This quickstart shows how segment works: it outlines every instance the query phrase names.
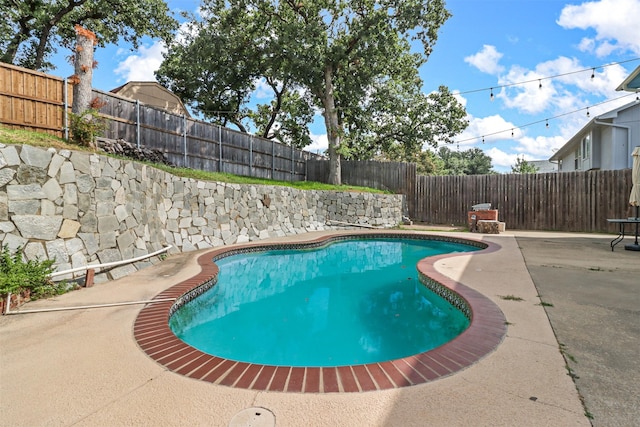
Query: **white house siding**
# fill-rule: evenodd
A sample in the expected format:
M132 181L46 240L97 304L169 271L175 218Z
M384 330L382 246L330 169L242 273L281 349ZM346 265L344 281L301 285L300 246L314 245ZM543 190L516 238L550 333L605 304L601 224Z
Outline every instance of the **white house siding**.
M609 127L604 127L606 128L601 128L600 136L599 140L601 159L600 164L600 168L605 170L609 169L613 169L615 150L613 140L613 128Z
M623 128L613 128L612 131L613 136L612 140L613 148L613 157L612 162L609 168L613 170L631 168L631 151L629 147L630 146L628 138L628 130Z
M602 151L603 145L602 143L603 139L606 140L601 133L597 132L592 132L591 141L591 149L590 168L595 169L602 169L603 160L602 157Z
M636 103L635 107L624 110L619 113L617 118L614 123L629 127L631 134L631 143L626 145L627 151L622 168L631 168L633 162L632 157L632 153L635 147L640 145L640 103ZM620 129L620 130L625 132L624 136L626 139L626 130Z
M591 169L610 170L618 170L632 168L632 153L634 148L640 145L640 102L634 102L594 118L551 157L551 162L561 162L562 165L560 171L567 172L578 170L586 171ZM581 155L576 163L576 151L581 151L582 140L590 132L592 136L591 151L584 160Z

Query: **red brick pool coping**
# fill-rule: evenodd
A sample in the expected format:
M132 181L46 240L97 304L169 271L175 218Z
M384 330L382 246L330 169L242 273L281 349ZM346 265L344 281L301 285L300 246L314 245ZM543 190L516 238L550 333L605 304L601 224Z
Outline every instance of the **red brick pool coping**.
M164 301L144 306L134 322L134 336L143 352L170 371L191 378L222 385L252 390L307 393L362 392L398 388L429 382L454 374L474 364L495 350L505 337L507 328L505 317L497 305L480 293L437 272L433 264L440 259L470 254L466 252L441 255L425 258L418 263L419 279L437 293L454 300L470 317L470 326L455 339L435 349L416 355L385 362L335 367L285 367L239 362L204 353L180 340L169 328L169 318L175 309L176 301ZM296 248L322 245L334 240L369 237L402 237L470 243L485 248L473 254L493 252L500 248L498 244L441 236L395 232L391 233L338 233L299 243L255 243L215 249L199 256L200 273L158 294L154 299L179 299L216 279L218 269L212 260L228 253L240 253L273 248Z

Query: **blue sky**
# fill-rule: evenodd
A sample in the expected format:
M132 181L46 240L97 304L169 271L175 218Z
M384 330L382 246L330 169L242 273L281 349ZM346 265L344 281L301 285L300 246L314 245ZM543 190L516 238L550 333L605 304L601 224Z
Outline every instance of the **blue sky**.
M614 90L640 63L640 0L604 0L582 1L536 0L447 0L447 7L453 15L441 29L438 41L428 62L421 69L425 93L434 90L440 85L446 85L458 95L468 111L470 126L450 148L462 150L478 147L492 157L494 170L507 173L518 157L528 160L547 159L593 117L633 101L636 95ZM95 51L99 65L94 74L94 87L107 91L130 80L154 80L153 72L161 63L164 47L155 40L146 40L136 52L126 45L112 45ZM327 147L322 121L312 128L314 144L306 149L316 152ZM169 0L168 4L175 11L183 10L194 11L200 2L189 0ZM72 68L60 60L52 74L64 76L72 74ZM588 106L590 117L585 114ZM541 123L520 127L535 122Z

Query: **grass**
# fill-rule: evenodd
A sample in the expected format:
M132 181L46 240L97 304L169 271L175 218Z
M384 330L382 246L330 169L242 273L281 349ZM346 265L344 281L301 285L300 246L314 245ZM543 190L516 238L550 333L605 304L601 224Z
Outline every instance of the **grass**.
M21 130L10 129L4 126L0 126L0 143L9 144L24 144L46 148L52 147L58 150L65 149L79 151L89 151L88 147L84 147L76 145L70 144L63 139L46 133Z
M500 298L504 300L517 301L524 301L524 299L523 298L512 295L506 295L504 296L499 296Z
M303 190L319 190L353 192L363 192L383 194L388 194L389 192L370 188L348 185L332 185L323 183L307 181L296 181L292 182L233 175L228 173L210 172L186 168L173 167L145 162L141 162L179 177L190 178L203 181L208 181L243 184L270 185L288 187ZM22 144L45 148L53 147L58 150L64 149L78 151L93 152L87 147L72 144L61 138L41 132L8 129L4 126L0 126L0 143L21 145ZM113 156L102 152L98 154L121 158L117 156ZM131 159L126 160L136 161Z

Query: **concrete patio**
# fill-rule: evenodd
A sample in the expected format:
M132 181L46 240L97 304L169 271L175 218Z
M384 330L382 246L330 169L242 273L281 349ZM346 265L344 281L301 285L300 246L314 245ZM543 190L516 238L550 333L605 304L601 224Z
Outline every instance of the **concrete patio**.
M0 426L80 425L93 426L145 425L156 426L224 426L244 420L237 415L248 408L261 408L263 425L292 426L439 426L497 425L591 426L557 341L576 362L568 361L595 426L628 425L640 415L639 405L628 396L638 396L638 293L640 257L621 248L612 253L608 247L609 235L507 232L497 235L451 233L455 236L496 242L502 249L493 253L458 256L436 262L438 271L483 293L500 307L509 323L507 336L496 351L464 371L430 383L398 389L360 393L305 394L249 391L188 379L165 369L141 352L131 332L141 305L13 315L0 317ZM20 309L67 307L151 299L164 289L197 273L196 259L203 251L173 255L163 262L119 280L72 292L52 299L28 303ZM621 318L591 309L597 304L619 314ZM308 233L295 239L310 239L319 233ZM500 298L509 295L518 296L522 302ZM615 364L607 365L608 356L617 358ZM617 353L618 343L627 350ZM626 402L619 394L628 393Z

